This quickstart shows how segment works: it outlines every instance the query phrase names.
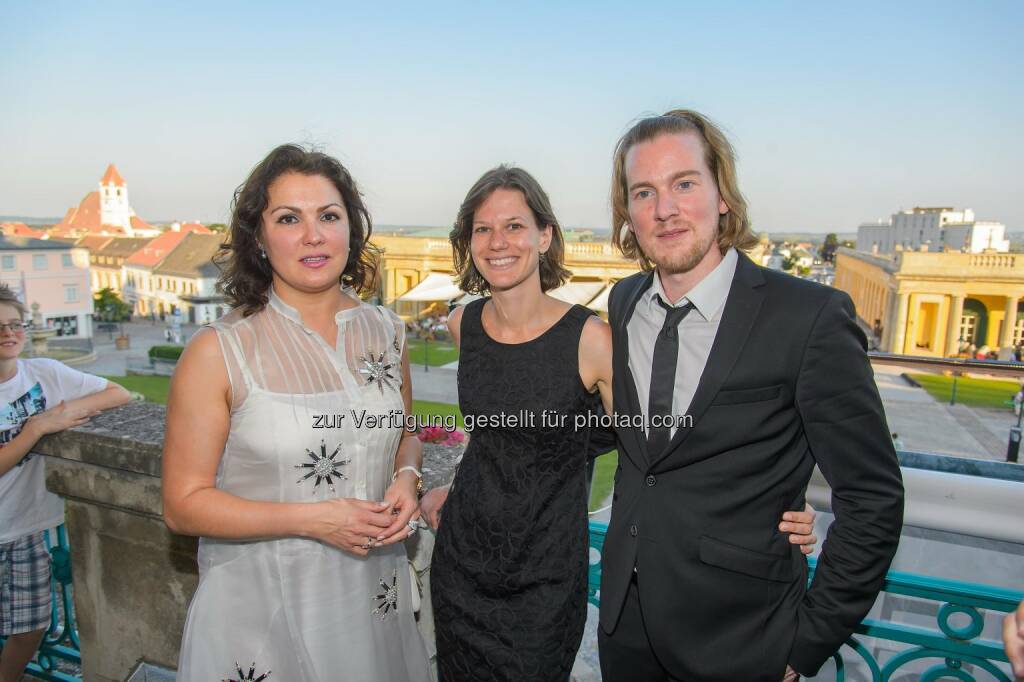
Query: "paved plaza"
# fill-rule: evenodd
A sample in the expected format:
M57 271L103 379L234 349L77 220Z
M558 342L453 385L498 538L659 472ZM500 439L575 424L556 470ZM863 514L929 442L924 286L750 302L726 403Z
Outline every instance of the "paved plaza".
M912 386L900 376L902 369L889 366L875 367L875 377L883 402L890 430L898 434L905 450L943 454L976 459L1005 460L1006 451L1010 428L1016 425L1016 418L1008 407L1004 410L969 407L959 404L953 405L935 400L924 389Z

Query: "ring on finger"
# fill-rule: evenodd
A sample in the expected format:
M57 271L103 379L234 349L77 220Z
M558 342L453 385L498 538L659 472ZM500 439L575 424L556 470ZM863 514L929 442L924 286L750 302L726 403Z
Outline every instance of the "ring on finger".
M407 523L410 529L410 533L416 533L420 528L420 524L419 520L415 519L410 519Z

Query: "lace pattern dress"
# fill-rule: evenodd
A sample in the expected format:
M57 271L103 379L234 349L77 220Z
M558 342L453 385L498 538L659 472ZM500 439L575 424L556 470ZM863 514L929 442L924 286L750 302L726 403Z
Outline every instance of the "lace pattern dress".
M216 477L217 488L247 499L273 502L308 503L341 497L381 500L390 482L403 422L386 417L404 410L400 390L404 325L391 311L362 303L337 315L337 348L333 348L303 323L297 311L272 292L266 308L246 318L236 311L213 323L230 377L232 396L230 429ZM425 682L430 679L428 657L411 608L413 586L403 543L375 549L364 559L310 539L292 538L252 541L227 541L201 537L198 554L200 581L188 612L180 656L178 679L188 682L255 679L272 670L272 679L293 682L335 682L339 680ZM374 424L358 417L381 415Z
M588 393L579 376L578 351L582 329L592 312L576 305L540 337L521 344L503 344L488 337L479 320L486 298L467 305L460 326L459 400L463 414L489 423L475 427L442 512L431 568L431 592L435 616L438 670L441 681L504 680L511 682L567 681L585 625L588 558L587 492L586 470L589 430L575 428L574 416L598 410L597 397ZM550 416L549 424L542 423L542 412Z

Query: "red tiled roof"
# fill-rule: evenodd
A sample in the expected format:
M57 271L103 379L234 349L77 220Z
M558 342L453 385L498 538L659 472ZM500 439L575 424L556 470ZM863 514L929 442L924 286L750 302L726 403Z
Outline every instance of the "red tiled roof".
M131 225L133 229L153 229L153 226L137 216L133 215L130 219Z
M63 220L52 228L56 232L64 233L76 231L85 232L98 231L101 225L100 197L98 191L94 191L87 194L80 203L78 207L69 209Z
M18 222L0 224L0 233L4 236L22 236L34 238L43 238L47 234L43 231L30 228L27 224Z
M107 169L101 180L101 185L127 186L123 178L117 170L114 164L110 164Z
M196 232L202 234L209 234L213 232L207 228L202 224L197 222L181 223L180 231L184 233L189 232Z
M125 265L136 265L150 268L160 263L181 241L189 233L184 231L167 231L155 238L144 247L133 254L125 261Z

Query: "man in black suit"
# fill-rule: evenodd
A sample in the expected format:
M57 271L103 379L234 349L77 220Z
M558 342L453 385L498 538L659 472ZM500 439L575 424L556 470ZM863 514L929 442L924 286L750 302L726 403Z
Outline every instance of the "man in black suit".
M613 173L614 243L645 270L618 283L611 292L609 312L614 338L614 395L620 462L603 560L600 649L604 682L647 680L771 682L813 674L840 647L873 604L895 552L902 524L903 492L900 471L852 303L844 292L761 268L740 252L756 244L737 185L733 150L720 130L697 112L678 110L638 122L618 143ZM775 524L783 511L803 509L806 486L816 463L832 487L834 518L808 589L806 561Z

